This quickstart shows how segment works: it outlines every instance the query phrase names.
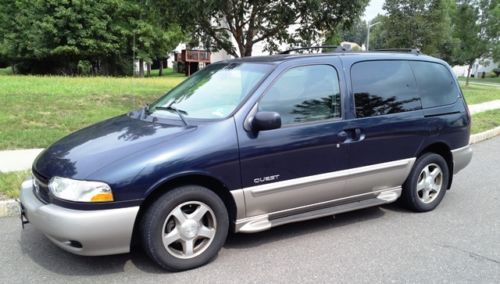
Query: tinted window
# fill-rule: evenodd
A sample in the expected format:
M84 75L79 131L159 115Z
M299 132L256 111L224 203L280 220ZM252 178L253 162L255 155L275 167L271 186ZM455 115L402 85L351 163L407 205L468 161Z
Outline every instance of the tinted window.
M351 72L353 91L355 99L356 113L357 117L367 117L414 110L421 109L421 103L416 88L416 84L410 67L408 63L404 61L371 61L357 63L352 67Z
M435 63L412 61L410 64L414 72L422 100L422 104L424 108L432 107L450 104L456 101L459 93L454 80L452 76L446 67L440 64Z
M287 71L272 85L259 104L259 110L266 111L274 111L280 113L283 125L289 124L335 118L341 116L340 103L340 93L337 72L333 67L326 65L313 65L311 66L303 66L294 68Z

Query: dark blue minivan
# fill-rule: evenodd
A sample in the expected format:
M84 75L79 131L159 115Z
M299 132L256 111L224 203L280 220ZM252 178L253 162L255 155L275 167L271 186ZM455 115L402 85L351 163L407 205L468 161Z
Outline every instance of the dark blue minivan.
M450 68L444 61L417 53L389 52L334 52L330 53L254 57L217 62L199 71L149 106L99 123L73 133L50 146L38 156L32 167L33 177L23 183L21 195L22 219L31 223L62 249L81 255L103 255L129 252L133 240L141 244L149 256L162 267L169 270L183 270L203 265L215 257L224 243L229 231L250 233L263 231L276 226L388 203L398 200L410 209L419 212L434 210L452 184L453 175L470 163L472 152L469 144L470 116L458 83Z

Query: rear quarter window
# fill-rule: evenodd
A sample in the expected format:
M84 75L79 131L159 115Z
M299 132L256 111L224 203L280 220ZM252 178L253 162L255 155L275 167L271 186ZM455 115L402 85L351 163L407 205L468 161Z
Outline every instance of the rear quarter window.
M459 95L459 92L454 79L446 66L437 63L427 62L411 61L410 65L414 72L422 102L423 108L428 108L446 105L454 103L457 99Z
M351 69L351 78L357 117L368 117L417 110L422 108L413 73L407 61L385 61L371 61L359 62L353 65Z

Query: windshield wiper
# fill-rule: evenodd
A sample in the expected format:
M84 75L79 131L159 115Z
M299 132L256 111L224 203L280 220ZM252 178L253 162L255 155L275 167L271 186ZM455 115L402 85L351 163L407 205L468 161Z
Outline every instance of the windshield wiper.
M160 106L154 107L154 110L161 110L172 111L176 112L182 121L185 125L186 126L188 126L188 124L185 119L184 116L184 114L187 114L187 112L183 110L178 109L175 107L171 105L170 105L166 107Z
M141 116L143 119L147 117L150 114L149 109L149 104L147 104L142 108L141 112Z

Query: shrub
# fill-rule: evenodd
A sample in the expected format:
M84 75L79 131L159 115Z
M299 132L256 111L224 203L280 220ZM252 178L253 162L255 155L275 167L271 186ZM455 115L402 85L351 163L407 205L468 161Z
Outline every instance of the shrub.
M495 68L493 71L497 78L498 77L500 76L500 68Z

